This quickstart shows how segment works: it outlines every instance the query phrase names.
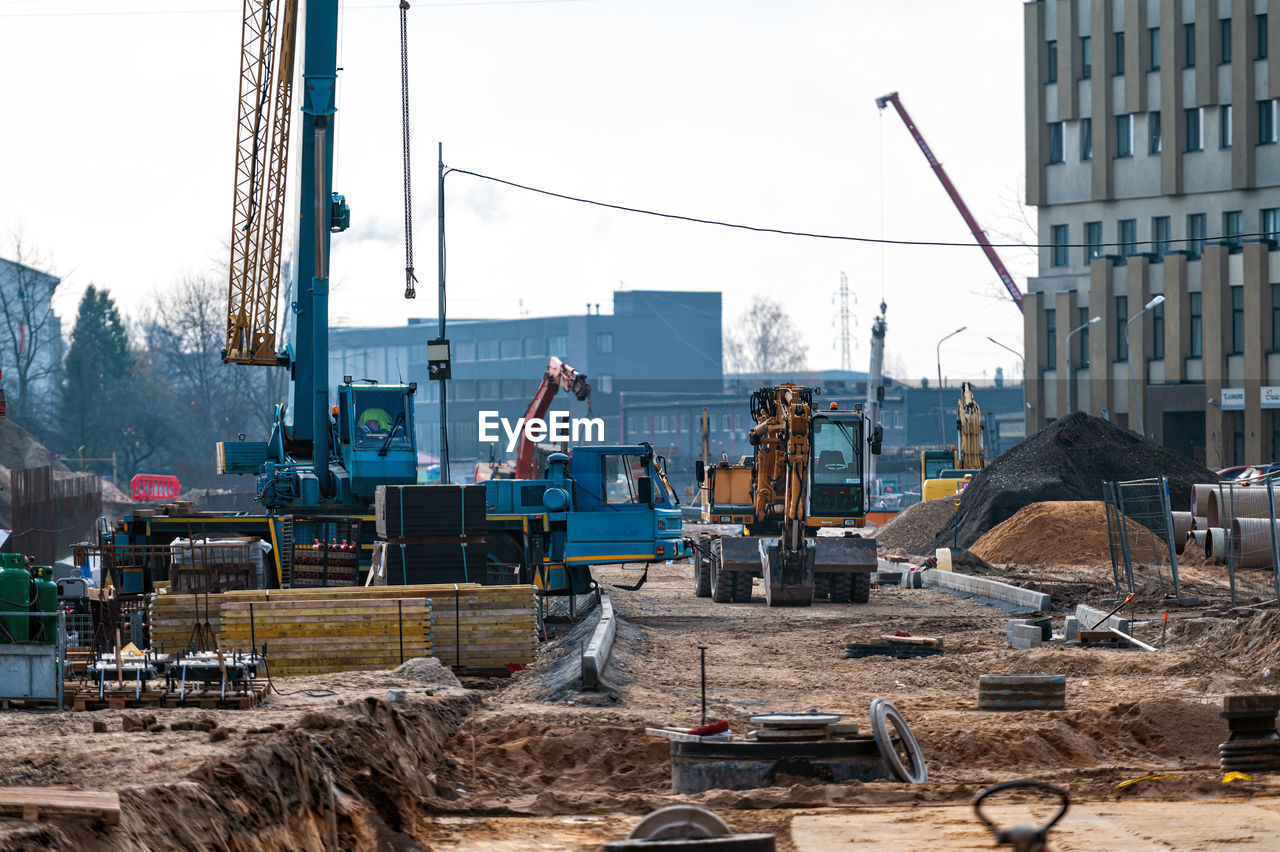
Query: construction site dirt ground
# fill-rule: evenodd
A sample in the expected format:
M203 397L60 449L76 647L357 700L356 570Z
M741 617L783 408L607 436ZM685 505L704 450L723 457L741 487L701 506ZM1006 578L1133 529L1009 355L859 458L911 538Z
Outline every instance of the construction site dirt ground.
M641 566L598 567L594 573L609 592L619 620L613 655L600 691L577 689L578 654L587 628L558 625L536 664L506 680L470 680L454 687L444 671L417 677L380 671L276 680L281 694L253 711L164 710L0 714L0 785L57 785L121 791L123 818L113 829L64 818L33 824L0 819L0 849L55 848L180 849L326 849L334 827L342 849L590 849L625 836L640 815L675 801L693 801L719 812L735 830L774 832L782 850L839 850L867 844L884 848L992 848L967 803L984 785L1017 778L1041 778L1071 789L1073 808L1052 836L1056 849L1272 848L1280 829L1280 775L1223 784L1217 747L1228 735L1219 715L1223 694L1275 691L1280 671L1280 613L1205 618L1204 607L1224 605L1228 590L1224 569L1187 569L1186 584L1202 605L1166 609L1154 593L1124 612L1142 640L1165 647L1153 652L1089 649L1056 644L1015 652L1005 642L1006 611L929 590L880 586L867 604L767 609L758 582L750 604L719 604L692 596L688 564L651 565L647 583L635 592L609 588L637 581ZM815 709L846 714L865 728L874 697L892 699L918 738L930 774L929 784L804 782L759 790L672 795L668 742L645 736L644 727L691 727L701 720L699 645L706 645L708 718L730 720L736 736L748 732L750 713ZM989 673L1050 673L1067 675L1067 710L990 714L976 711L978 676ZM1053 588L1055 605L1065 608L1108 591L1112 568L1036 566L1009 570L1013 580ZM897 631L944 638L942 657L845 659L843 645ZM1033 807L1015 802L997 812L1011 822L1031 822ZM122 731L123 717L156 716L152 730ZM406 689L406 702L387 701L389 688ZM1123 787L1116 784L1152 774L1168 775ZM337 818L328 824L329 795Z

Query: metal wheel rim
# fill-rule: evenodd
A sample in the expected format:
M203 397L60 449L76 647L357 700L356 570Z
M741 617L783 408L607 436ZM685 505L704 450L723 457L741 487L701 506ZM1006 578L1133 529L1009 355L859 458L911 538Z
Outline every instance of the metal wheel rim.
M927 783L928 777L927 770L918 744L901 714L891 702L883 698L877 698L871 704L871 725L876 743L885 761L895 776L902 781L919 784ZM890 721L899 735L898 741L906 746L911 766L916 769L915 775L904 763L889 729Z

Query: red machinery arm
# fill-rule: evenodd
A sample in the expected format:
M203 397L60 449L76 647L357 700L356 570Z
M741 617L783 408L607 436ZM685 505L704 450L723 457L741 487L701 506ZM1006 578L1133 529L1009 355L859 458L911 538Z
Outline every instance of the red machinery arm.
M578 400L589 400L591 389L587 381L587 375L578 371L554 356L550 356L542 382L526 410L524 417L526 423L535 418L544 419L552 400L560 388L573 393ZM534 443L522 435L517 451L516 479L535 479L534 462Z
M889 104L893 106L922 151L936 175L1011 296L1021 311L1023 306L1023 295L989 241L940 163L936 158L917 127L901 103L897 91L876 99L877 107L882 110Z

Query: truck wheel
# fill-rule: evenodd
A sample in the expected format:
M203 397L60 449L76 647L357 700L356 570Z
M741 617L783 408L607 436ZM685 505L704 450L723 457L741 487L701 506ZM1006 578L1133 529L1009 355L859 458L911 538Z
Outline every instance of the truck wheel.
M833 603L845 603L849 602L852 589L852 575L848 573L836 573L831 575L830 584L830 598Z
M861 604L865 604L869 602L871 579L870 573L857 573L852 575L852 586L851 599L852 603Z
M738 572L734 576L734 585L733 601L737 603L748 603L752 600L753 578L749 573Z
M698 542L693 561L694 566L695 596L705 598L711 596L711 560L710 556L711 540L710 536L699 536Z
M829 597L830 593L830 575L825 573L820 573L815 575L815 584L814 599L825 599Z
M720 540L712 541L710 574L711 596L716 603L727 603L731 601L734 593L734 573L722 571L722 550Z

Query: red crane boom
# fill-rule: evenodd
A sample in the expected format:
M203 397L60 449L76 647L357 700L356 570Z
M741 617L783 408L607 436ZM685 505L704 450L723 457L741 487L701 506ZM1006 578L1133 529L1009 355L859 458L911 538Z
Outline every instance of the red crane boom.
M524 417L526 423L533 419L541 419L545 417L553 398L560 388L573 393L578 400L589 400L591 388L587 381L587 376L565 363L555 356L549 356L547 367L542 382L526 410ZM535 465L534 442L522 438L517 450L516 479L536 479Z
M877 107L882 110L889 104L893 106L922 151L936 175L1011 296L1021 312L1023 305L1023 295L952 182L941 164L936 158L917 127L900 101L898 93L894 92L876 99Z

